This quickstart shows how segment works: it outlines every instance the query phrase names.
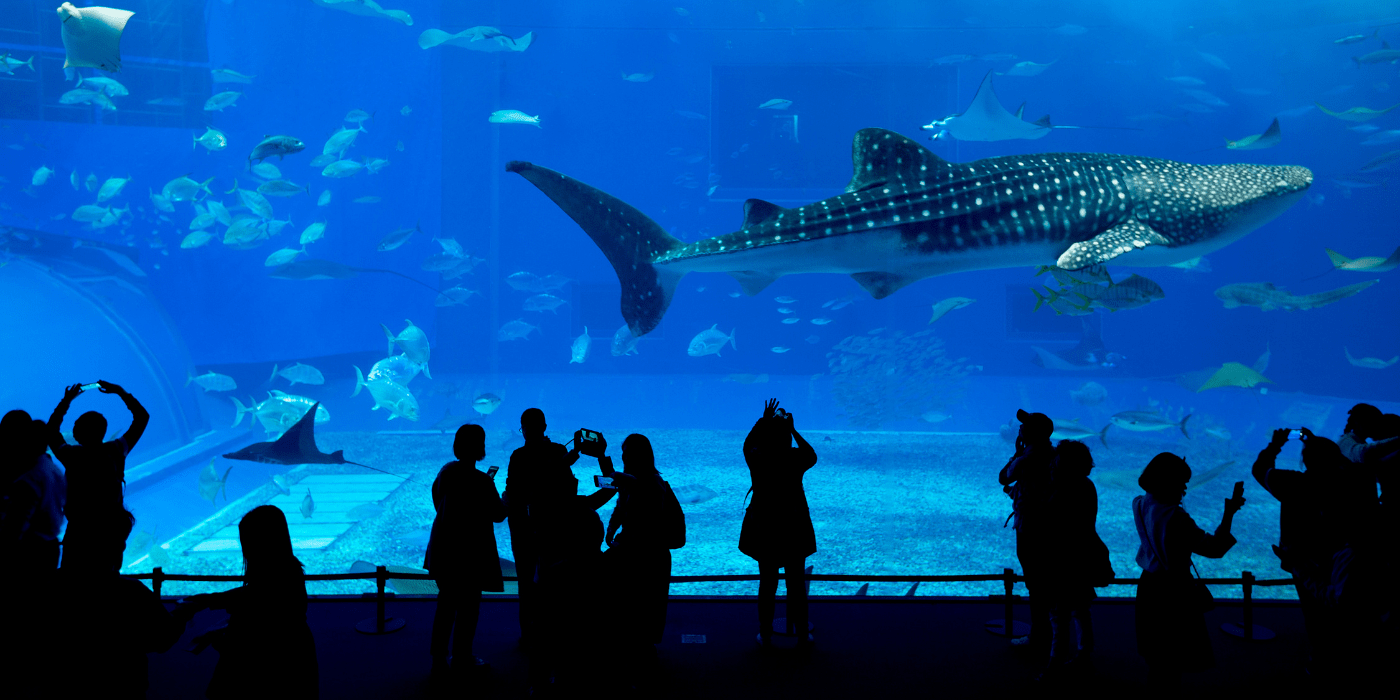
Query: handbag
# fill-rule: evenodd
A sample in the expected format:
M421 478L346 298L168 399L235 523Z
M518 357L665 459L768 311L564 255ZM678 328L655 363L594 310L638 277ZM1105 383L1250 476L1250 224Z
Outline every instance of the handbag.
M1184 601L1189 611L1202 614L1213 610L1216 606L1213 596L1206 585L1201 580L1193 562L1192 567L1193 576L1188 579L1188 590Z
M1116 574L1112 568L1109 551L1106 545L1095 531L1092 539L1088 544L1087 551L1088 557L1084 571L1090 572L1089 583L1093 588L1106 587L1112 584Z

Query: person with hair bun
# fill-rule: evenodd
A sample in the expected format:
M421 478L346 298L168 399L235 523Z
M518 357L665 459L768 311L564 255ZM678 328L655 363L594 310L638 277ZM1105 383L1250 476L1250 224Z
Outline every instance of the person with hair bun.
M1137 592L1135 616L1138 650L1149 666L1149 682L1159 690L1179 688L1182 672L1208 669L1215 664L1203 614L1215 606L1208 589L1192 576L1192 553L1211 558L1222 558L1237 542L1230 532L1234 515L1244 505L1243 482L1236 482L1232 497L1225 500L1223 518L1213 534L1203 531L1180 505L1192 473L1185 459L1164 451L1151 460L1137 481L1146 493L1132 500L1133 515L1141 543L1135 559L1142 570Z

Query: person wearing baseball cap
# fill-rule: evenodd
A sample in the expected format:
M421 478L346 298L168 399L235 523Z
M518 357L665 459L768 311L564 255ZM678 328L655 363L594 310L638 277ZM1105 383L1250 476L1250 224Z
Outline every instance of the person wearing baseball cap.
M1012 520L1017 539L1016 550L1027 588L1030 592L1031 630L1029 635L1011 640L1016 646L1033 644L1037 655L1048 655L1051 635L1049 613L1044 596L1037 596L1033 588L1047 548L1043 540L1047 535L1042 512L1050 496L1051 474L1054 452L1050 439L1054 429L1052 420L1044 414L1017 410L1017 418L1021 424L1016 442L1016 452L999 474L999 481L1013 502Z

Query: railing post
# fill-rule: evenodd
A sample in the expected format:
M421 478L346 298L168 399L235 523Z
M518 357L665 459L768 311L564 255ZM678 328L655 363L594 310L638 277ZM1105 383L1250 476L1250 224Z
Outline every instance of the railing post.
M385 602L385 591L387 580L387 569L385 565L377 565L376 570L376 634L384 634Z
M1005 595L1004 602L1004 625L1005 635L1009 638L1014 637L1013 605L1014 570L1010 568L1004 568L1003 575L1004 591Z
M1243 627L1244 639L1251 641L1254 639L1254 632L1252 598L1254 583L1255 579L1251 571L1243 571L1241 576L1242 580L1243 600Z
M160 597L162 589L164 575L163 572L163 567L158 566L153 568L152 573L152 589L156 596Z

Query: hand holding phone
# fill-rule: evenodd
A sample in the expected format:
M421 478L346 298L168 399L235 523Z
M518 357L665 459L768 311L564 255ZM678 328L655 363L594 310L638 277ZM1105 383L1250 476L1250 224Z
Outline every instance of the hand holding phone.
M1232 496L1224 502L1226 511L1230 513L1237 512L1244 504L1246 500L1243 495L1244 489L1244 481L1237 481L1234 485Z

